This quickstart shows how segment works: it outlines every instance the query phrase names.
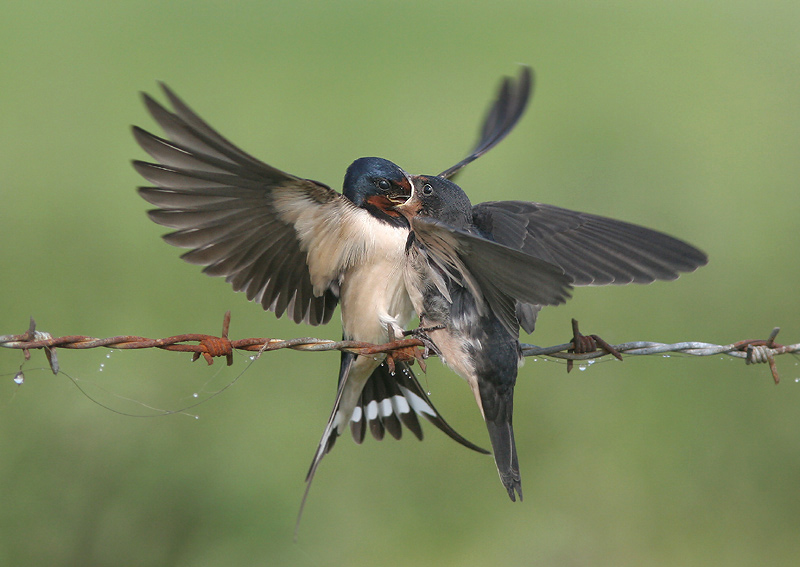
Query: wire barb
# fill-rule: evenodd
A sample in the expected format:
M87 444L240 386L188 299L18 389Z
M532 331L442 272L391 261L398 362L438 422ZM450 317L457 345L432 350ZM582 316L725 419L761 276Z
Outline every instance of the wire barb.
M776 385L779 383L780 379L774 358L774 354L776 347L783 348L781 345L777 345L774 341L781 328L776 326L766 341L743 341L746 345L746 364L768 363Z
M215 357L226 357L228 366L233 363L233 349L261 353L289 348L300 351L322 352L337 350L367 356L385 353L392 362L418 360L424 371L423 340L413 337L394 340L380 345L356 341L335 341L308 337L291 339L261 338L229 339L230 311L224 315L222 337L203 334L185 334L159 339L127 335L105 338L74 335L54 338L50 333L37 331L33 317L26 333L15 335L0 335L0 347L23 350L25 360L30 360L30 349L44 349L51 369L57 375L59 368L55 348L82 349L102 347L118 349L158 348L164 350L194 353L193 361L203 356L210 366ZM743 340L725 346L702 342L686 342L670 344L640 341L611 345L596 335L581 335L577 321L573 320L573 339L568 343L546 347L529 344L521 344L523 356L546 356L567 360L567 371L571 369L572 361L591 360L611 355L622 361L622 356L679 353L695 356L726 355L744 359L747 364L768 363L775 383L780 381L775 359L778 355L800 352L800 344L782 345L775 342L780 327L774 328L766 340Z
M202 354L209 366L213 364L213 357L225 356L227 360L227 366L233 365L233 349L231 341L228 338L228 334L231 316L230 311L226 311L223 320L222 337L217 337L207 336L199 341L199 346L205 350L194 353L192 361L196 361Z
M588 336L580 334L578 321L574 317L571 321L573 332L572 347L566 352L579 354L592 353L598 351L604 351L621 361L623 360L621 353L603 339L597 335L593 334ZM567 373L571 372L574 363L573 359L567 359Z

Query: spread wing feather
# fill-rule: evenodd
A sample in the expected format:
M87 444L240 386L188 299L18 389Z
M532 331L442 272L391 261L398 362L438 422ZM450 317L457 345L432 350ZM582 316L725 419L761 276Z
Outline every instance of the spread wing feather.
M707 256L700 250L678 239L654 230L617 220L543 204L518 201L484 202L473 207L473 221L480 231L493 240L561 267L576 286L639 283L676 279L681 272L690 272L707 263ZM528 333L533 332L540 305L519 303L516 310L520 324Z
M280 316L285 313L294 321L316 325L326 323L331 317L338 301L338 276L359 252L345 246L334 249L336 243L347 242L341 234L344 219L365 214L339 193L320 183L286 173L260 161L241 150L218 133L197 115L166 86L161 85L173 109L169 110L145 94L145 104L153 117L167 134L164 139L135 126L132 131L138 143L157 163L135 161L134 168L154 186L139 188L140 196L158 208L148 212L152 221L177 230L163 237L169 244L192 249L181 257L188 262L205 266L204 273L225 278L233 288Z
M515 126L526 109L531 93L533 82L533 75L530 67L523 66L520 71L519 77L516 81L509 77L505 77L501 83L496 99L490 108L482 127L478 142L472 152L461 161L438 175L448 179L453 179L461 169L487 152L500 142Z
M574 285L598 285L640 283L649 283L656 280L674 280L682 272L690 272L707 263L707 256L696 248L680 240L660 232L633 224L586 213L577 212L549 205L519 201L484 202L473 207L473 218L476 226L490 238L505 245L562 267L573 280Z

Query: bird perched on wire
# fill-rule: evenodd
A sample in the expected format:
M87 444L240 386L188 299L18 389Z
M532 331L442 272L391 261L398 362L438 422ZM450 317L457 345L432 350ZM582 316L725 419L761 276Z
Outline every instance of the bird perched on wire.
M329 321L337 304L341 305L343 338L380 344L400 335L414 313L401 272L409 230L407 219L397 212L388 196L410 193L410 175L388 160L374 157L360 158L348 166L341 194L324 184L283 172L245 153L213 129L165 85L161 85L172 111L143 94L146 108L166 133L165 139L134 126L133 132L138 144L158 162L134 161L134 168L154 186L139 188L139 195L158 208L147 213L154 222L177 230L163 237L169 244L192 249L181 257L188 262L205 266L204 273L225 278L232 286L280 317L284 313L295 322L319 325ZM422 415L460 444L480 452L487 452L462 437L444 420L428 398L406 362L399 362L394 372L378 357L360 357L342 352L338 388L333 409L307 475L308 487L320 462L349 423L356 441L362 442L367 428L380 440L386 431L399 439L403 424L421 439L423 434L416 415ZM485 120L477 146L468 156L451 168L452 174L493 147L513 128L526 106L531 88L531 70L525 66L516 80L505 78Z
M523 496L513 429L513 395L518 369L523 359L518 338L520 325L531 333L540 307L565 301L570 285L592 285L638 283L675 279L679 272L689 272L706 263L708 257L691 245L659 232L620 221L536 203L513 201L488 202L473 206L459 186L442 176L412 176L410 198L396 209L408 218L412 229L407 246L406 284L423 330L444 363L469 383L487 427L499 476L512 501Z

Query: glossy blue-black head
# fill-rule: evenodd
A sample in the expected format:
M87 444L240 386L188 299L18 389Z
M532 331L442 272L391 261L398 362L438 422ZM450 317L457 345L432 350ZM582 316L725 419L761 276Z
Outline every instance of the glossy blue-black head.
M356 160L348 167L343 184L343 194L357 206L366 209L379 219L397 224L404 224L404 218L394 210L395 205L402 203L411 195L411 185L410 176L397 165L386 159L374 157L364 157Z
M436 219L455 228L468 228L472 223L472 205L464 191L457 185L447 179L437 176L420 176L411 177L413 189L411 198L397 209L408 217L421 216Z
M364 157L356 160L348 167L343 184L343 194L358 206L362 206L368 197L378 195L394 196L400 194L410 195L411 187L408 174L393 162L382 158L372 157Z

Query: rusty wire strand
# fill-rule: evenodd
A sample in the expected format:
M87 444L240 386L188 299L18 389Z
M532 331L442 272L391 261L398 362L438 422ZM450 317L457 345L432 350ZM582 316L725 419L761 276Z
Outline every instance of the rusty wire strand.
M194 353L193 361L203 356L210 365L214 357L225 356L230 366L234 349L260 353L284 349L318 352L338 350L363 355L387 354L394 360L422 360L418 349L426 344L418 338L401 339L378 345L357 341L337 341L307 337L290 339L262 338L228 339L230 311L224 316L222 337L204 334L184 334L158 339L127 335L104 338L75 335L54 338L48 333L38 331L32 317L28 331L15 335L0 335L0 347L23 350L26 360L30 358L30 349L44 349L51 368L56 375L59 369L55 348L82 349L102 347L118 349L158 348L164 350ZM638 341L609 345L595 335L582 336L577 329L577 322L573 320L574 337L572 342L546 347L529 344L521 344L523 356L546 356L573 361L591 360L611 355L622 360L621 353L628 355L646 355L670 353L681 353L694 356L726 355L745 359L746 364L768 363L776 384L780 381L774 357L783 354L800 352L800 344L780 345L774 341L780 329L775 327L767 340L744 340L725 345L692 341L668 344L644 341Z

